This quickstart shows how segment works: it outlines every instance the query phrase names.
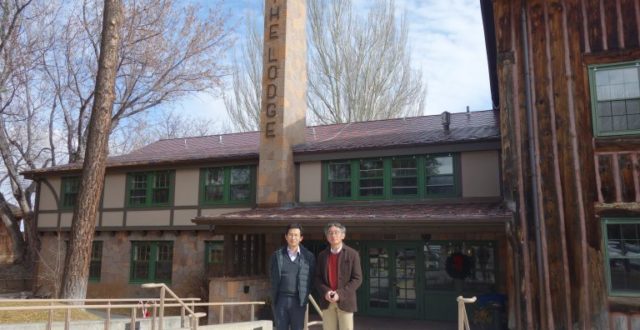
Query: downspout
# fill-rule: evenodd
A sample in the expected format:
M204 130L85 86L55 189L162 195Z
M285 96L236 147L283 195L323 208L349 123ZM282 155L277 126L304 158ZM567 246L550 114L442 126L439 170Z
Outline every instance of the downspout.
M544 268L547 266L543 264L541 235L540 233L541 227L541 218L538 208L539 202L539 195L538 186L536 181L539 175L536 164L539 156L535 151L535 139L533 123L533 103L531 89L531 76L529 52L530 50L528 35L528 28L527 24L528 20L527 11L526 0L521 0L521 22L522 44L524 56L525 94L525 110L527 122L528 147L529 151L530 167L532 172L531 179L533 213L535 229L536 249L536 254L538 282L539 302L545 301L544 292ZM543 309L539 308L538 316L542 317Z

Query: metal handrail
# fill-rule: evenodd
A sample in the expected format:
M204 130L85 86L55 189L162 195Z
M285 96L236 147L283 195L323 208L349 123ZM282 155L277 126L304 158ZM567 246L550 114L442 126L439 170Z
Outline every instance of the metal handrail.
M457 296L456 300L458 304L458 330L470 330L469 322L468 317L466 311L465 304L470 303L475 303L477 299L475 296L471 298L464 298L461 296Z
M176 299L183 309L189 313L190 321L190 326L192 330L198 330L198 319L201 317L206 316L206 313L201 312L197 313L186 305L173 291L169 289L167 285L163 283L146 283L141 285L144 288L160 288L160 295L159 318L160 319L159 326L159 330L163 330L164 322L165 295L167 291L174 299ZM155 326L155 314L154 317L153 323ZM155 312L155 305L154 310Z

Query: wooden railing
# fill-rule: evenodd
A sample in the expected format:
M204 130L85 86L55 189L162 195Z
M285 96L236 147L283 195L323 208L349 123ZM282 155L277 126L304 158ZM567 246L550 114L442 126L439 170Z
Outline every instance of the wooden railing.
M305 330L307 330L311 326L318 325L322 325L323 323L323 316L322 312L312 295L309 295L309 301L310 303L314 308L322 320L318 321L313 321L309 322L309 306L308 304L306 308L305 321Z
M458 330L470 330L469 322L468 317L466 311L465 304L470 303L475 303L477 299L476 297L468 298L463 298L462 296L458 296L456 300L457 300L458 306Z
M0 306L0 311L48 311L48 319L46 323L46 330L52 330L54 321L53 310L64 310L64 329L69 330L71 326L71 310L103 310L107 312L104 321L104 329L109 330L112 322L112 309L130 309L130 321L133 326L139 319L137 309L151 308L151 312L149 316L152 330L163 330L164 324L164 309L170 307L179 307L181 328L185 327L187 318L191 319L190 328L194 330L198 328L198 321L200 317L206 316L206 313L195 313L195 307L206 306L220 306L220 312L219 323L224 323L224 306L243 306L250 305L251 311L250 321L255 321L255 305L265 305L265 301L233 302L199 302L201 298L180 298L164 284L149 283L143 284L143 288L160 288L160 298L94 299L0 299L0 303L24 304L30 306ZM165 298L167 293L174 298ZM53 305L59 302L66 305ZM42 303L42 305L30 305L35 304ZM143 314L143 319L148 316Z

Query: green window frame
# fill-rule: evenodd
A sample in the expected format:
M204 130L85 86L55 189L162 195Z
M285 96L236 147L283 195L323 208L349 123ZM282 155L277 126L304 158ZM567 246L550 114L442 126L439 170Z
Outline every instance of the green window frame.
M610 296L627 296L640 297L640 218L605 218L602 223L606 276L608 290Z
M103 247L103 241L93 241L92 245L92 249L90 262L89 275L89 281L94 282L99 282L101 278L102 255Z
M201 205L240 204L252 204L255 200L255 181L256 175L255 166L251 165L244 165L242 166L212 167L206 168L202 168L200 172L200 195L199 200Z
M133 172L127 174L127 182L126 199L128 207L146 207L169 206L172 204L174 191L174 178L175 174L173 170L163 170L161 171Z
M172 278L173 256L173 241L131 241L130 271L130 283L141 283L153 281L170 284Z
M455 153L440 153L435 154L386 157L324 161L323 166L323 200L329 201L380 200L411 199L430 199L452 197L459 197L461 193L460 185L459 154Z
M222 265L224 262L224 240L215 240L213 241L205 241L205 266L216 265Z
M640 134L640 61L600 65L592 65L588 67L591 99L592 117L594 135L602 137L623 135Z
M69 177L61 177L61 201L60 209L73 209L75 205L80 185L81 176L71 176Z

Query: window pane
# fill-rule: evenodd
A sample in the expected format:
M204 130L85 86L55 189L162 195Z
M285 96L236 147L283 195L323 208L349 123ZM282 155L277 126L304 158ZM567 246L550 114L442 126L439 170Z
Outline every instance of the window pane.
M613 122L612 117L600 117L599 120L599 127L601 132L609 132L613 131Z
M392 195L417 195L417 160L414 158L401 158L392 160Z
M224 169L222 168L211 168L206 171L206 178L205 185L223 185L224 183Z
M612 240L614 239L618 239L622 238L619 224L607 224L607 233L608 239Z
M223 262L223 242L207 242L208 253L207 258L208 256L207 263L212 264L222 264Z
M248 184L243 184L241 185L234 185L230 186L230 200L238 201L249 200L250 198L250 185Z
M383 185L384 165L382 159L368 159L360 161L360 196L382 196L384 192Z
M89 279L99 279L101 274L102 249L102 241L94 241L92 245L91 262L90 260Z
M329 175L328 173L329 180L350 180L351 176L351 166L349 162L343 162L341 163L330 163L328 167L329 169Z
M223 194L224 192L224 187L221 185L209 185L211 186L206 186L205 191L205 199L208 201L218 201L223 200L224 196Z
M611 274L611 287L613 290L628 291L633 291L638 292L640 289L640 258L610 258L609 263Z
M611 102L598 102L598 116L611 116Z
M161 189L154 189L153 196L153 203L157 203L159 204L164 203L168 203L169 199L169 189L167 188L163 188Z
M169 172L156 172L155 175L154 188L168 188L170 184L170 176Z
M329 185L329 196L332 197L350 197L351 195L351 184L348 180L347 182L330 182Z
M130 205L141 205L146 203L147 174L143 174L139 173L132 176L131 182L131 186L129 200Z
M442 174L453 174L453 161L452 156L439 156L435 157L431 156L426 156L426 164L427 176Z
M151 244L139 244L141 243L134 245L134 253L132 263L132 274L134 280L149 280L149 270L151 250Z
M622 237L622 238L627 239L636 239L640 238L640 237L638 237L637 229L637 225L635 224L622 224L620 226Z
M169 242L164 242L162 243L158 243L157 259L156 266L155 280L160 281L171 281L172 268L173 250L173 244Z
M250 171L249 167L241 167L239 168L231 168L230 176L231 176L230 182L232 185L235 184L249 184L250 182Z
M328 190L329 197L338 198L343 198L351 196L351 166L350 162L346 161L347 162L335 162L328 165Z

